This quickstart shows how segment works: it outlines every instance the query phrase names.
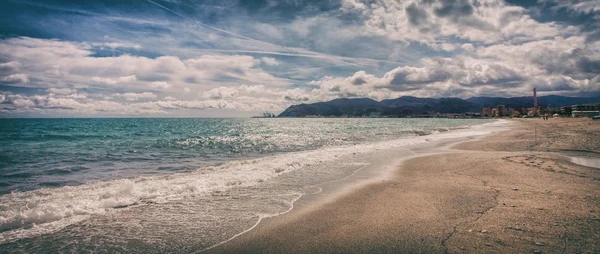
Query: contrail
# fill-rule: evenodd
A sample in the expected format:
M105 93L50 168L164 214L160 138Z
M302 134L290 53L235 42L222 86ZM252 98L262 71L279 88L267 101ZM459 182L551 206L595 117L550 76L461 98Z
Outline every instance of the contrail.
M300 57L323 58L328 59L346 65L351 65L361 69L361 66L357 64L340 60L338 59L349 60L360 60L367 61L384 62L396 64L402 64L400 63L386 60L382 60L367 58L344 57L306 50L308 52L313 54L303 54L298 51L285 46L269 42L256 39L238 34L206 24L195 19L184 15L177 12L152 0L145 0L167 11L185 19L191 20L198 24L207 28L227 34L236 37L252 41L266 44L282 48L289 51L296 52L294 53L273 52L263 51L265 52L257 51L248 51L240 50L237 52L260 53L277 55L296 56Z
M317 58L337 58L347 60L353 60L357 59L372 62L381 62L393 64L405 64L405 63L393 61L365 58L348 57L328 55L326 54L309 54L295 53L291 53L272 51L250 50L223 49L204 49L200 48L198 49L192 49L198 51L221 52L246 53L253 54L275 55L286 56L302 57ZM351 64L346 62L340 61L344 65Z
M237 37L257 42L264 43L265 43L278 46L283 47L283 46L259 40L241 35L225 30L215 27L211 26L192 18L186 16L174 11L173 10L166 7L151 0L145 0L157 6L174 14L178 16L183 18L192 20L198 24L208 28L211 29L227 34Z

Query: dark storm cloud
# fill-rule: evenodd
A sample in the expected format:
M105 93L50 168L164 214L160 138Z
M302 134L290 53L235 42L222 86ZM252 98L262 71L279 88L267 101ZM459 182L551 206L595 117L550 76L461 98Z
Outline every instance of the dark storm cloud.
M184 78L184 82L189 83L187 84L192 84L199 83L198 79L196 77L192 76L188 77L186 77Z
M8 62L4 63L0 63L0 76L7 76L11 74L17 73L21 64L17 62Z
M453 76L450 73L440 70L434 72L429 76L425 79L412 80L408 79L408 75L412 73L404 72L398 72L394 74L393 78L390 83L390 85L397 86L410 85L414 85L430 83L440 81L444 81L449 79Z
M440 17L451 17L456 18L460 17L469 16L473 13L473 7L468 0L440 0L442 6L434 9L435 14Z
M450 19L455 23L481 30L491 31L496 29L493 25L479 18L473 17L474 8L470 1L466 0L422 0L421 3L425 5L431 5L435 3L439 3L439 6L433 9L434 13L437 17ZM427 12L414 3L413 3L406 8L407 15L411 24L419 26L426 24L428 19ZM426 29L420 29L423 33L431 32L436 33L437 31L436 27Z
M286 96L288 95L284 96L284 99L287 101L293 101L297 102L308 101L311 99L307 97L298 98L294 98L290 96Z
M533 19L540 22L557 22L563 24L577 26L581 31L585 33L588 41L596 41L600 39L598 32L600 29L600 8L598 8L597 0L528 0L524 1L518 0L507 0L509 4L520 6L527 8L527 13L530 14ZM592 7L596 4L595 8Z
M490 31L496 30L495 26L483 20L473 17L470 18L461 20L460 24L477 29L481 30Z
M8 85L17 84L27 83L28 81L28 77L22 74L15 74L4 77L0 77L0 84L4 84Z
M581 57L577 62L577 65L582 71L590 73L595 73L596 75L600 75L600 60L593 60L589 58L584 56L585 57Z
M406 13L411 24L418 26L427 22L428 16L427 12L418 6L417 7L416 3L412 3L412 4L405 8L406 12Z
M380 89L388 89L392 91L399 92L413 91L416 90L420 89L424 87L425 83L420 83L422 84L410 84L394 85L390 85L378 87Z
M167 81L169 80L169 76L164 74L156 73L144 73L146 74L142 74L136 75L136 78L141 81L153 82L158 81Z
M361 85L367 83L367 82L364 78L360 77L358 77L354 79L350 82L354 85Z
M500 25L503 26L510 23L511 22L519 19L522 15L522 11L518 10L514 10L512 11L508 11L502 14L501 18L500 19Z
M504 89L512 88L516 88L520 87L525 80L521 77L516 76L514 77L497 79L493 80L481 81L477 81L470 83L464 83L460 82L461 85L468 88L469 87L475 87L484 85L488 86L491 85L497 88Z
M512 5L516 5L521 6L525 8L534 7L538 6L538 0L504 0L508 3Z
M599 28L597 31L591 32L587 35L586 40L586 42L592 42L599 41L600 39L600 26Z
M567 52L538 56L534 59L534 63L538 64L542 68L551 73L555 73L569 75L573 77L584 79L587 78L592 78L600 74L600 59L593 59L587 56L589 55L593 55L593 53L580 48L576 48Z

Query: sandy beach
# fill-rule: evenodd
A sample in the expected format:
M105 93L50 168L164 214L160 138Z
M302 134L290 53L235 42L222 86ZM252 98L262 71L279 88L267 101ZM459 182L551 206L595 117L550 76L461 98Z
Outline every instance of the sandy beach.
M256 228L226 243L208 251L215 253L245 252L249 253L330 252L475 253L600 253L600 169L573 164L568 156L600 158L600 122L587 119L519 119L510 121L510 130L458 144L434 153L426 153L402 162L389 179L358 188L325 203L302 208L284 215L263 220Z

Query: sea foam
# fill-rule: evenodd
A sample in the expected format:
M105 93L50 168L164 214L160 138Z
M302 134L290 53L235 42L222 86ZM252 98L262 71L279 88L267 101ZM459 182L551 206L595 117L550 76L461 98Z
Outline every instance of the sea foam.
M399 139L341 147L330 147L307 151L285 153L261 158L233 161L216 166L204 167L191 172L139 177L101 182L96 182L75 186L68 186L52 189L41 189L24 192L16 192L0 196L0 243L8 242L52 232L95 216L101 216L111 213L117 213L123 209L142 204L164 203L199 196L208 196L215 192L224 191L237 187L253 186L286 173L308 166L383 149L402 147L440 139L480 135L490 133L480 126L476 128L437 133L427 136L412 136Z

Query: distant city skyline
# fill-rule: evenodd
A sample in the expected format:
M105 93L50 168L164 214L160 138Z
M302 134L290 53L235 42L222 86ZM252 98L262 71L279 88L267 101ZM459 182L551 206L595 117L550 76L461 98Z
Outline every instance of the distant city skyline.
M415 0L399 1L391 0L369 1L356 0L244 1L168 1L162 0L130 1L25 1L7 0L0 3L0 117L97 117L156 116L243 117L261 114L266 111L279 113L292 104L320 102L340 98L370 98L376 100L390 99L402 96L470 98L476 96L516 97L530 96L535 86L539 95L600 96L600 5L597 0L548 0L526 1L478 0Z

